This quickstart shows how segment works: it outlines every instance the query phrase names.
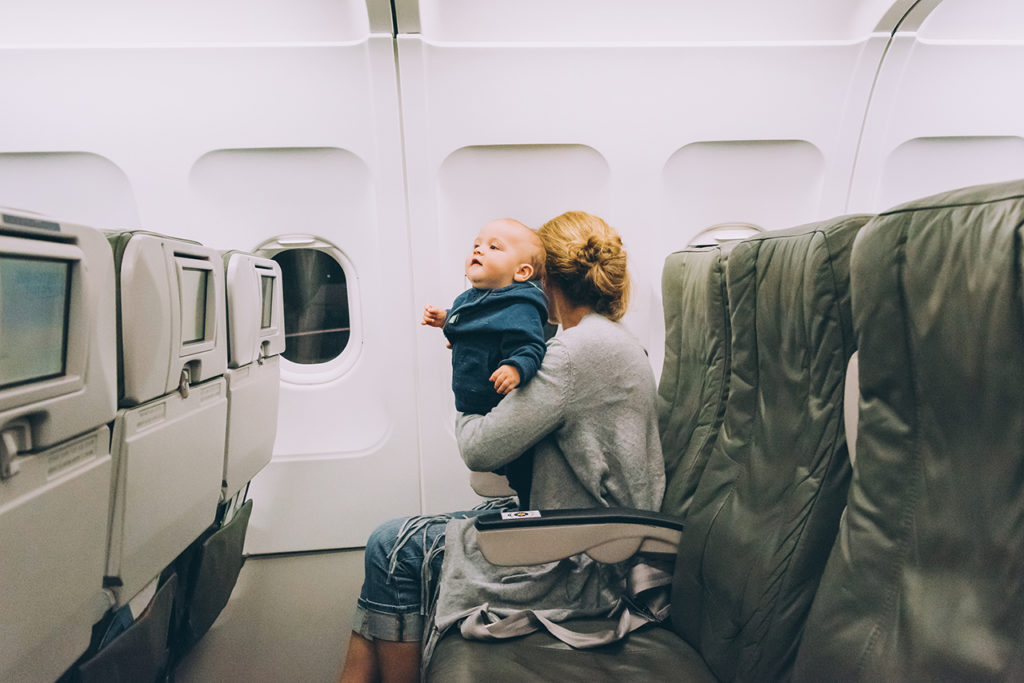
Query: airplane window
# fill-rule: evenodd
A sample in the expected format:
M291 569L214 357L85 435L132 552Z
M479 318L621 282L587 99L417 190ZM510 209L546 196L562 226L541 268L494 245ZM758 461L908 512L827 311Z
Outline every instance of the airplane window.
M707 246L713 246L725 242L744 239L759 233L765 232L763 228L750 223L736 222L715 224L701 232L692 239L688 246L694 247Z
M350 336L350 322L347 277L341 263L326 252L315 248L294 248L277 252L271 257L280 265L282 273L282 291L285 313L286 347L283 355L287 360L301 364L325 363L339 356L348 344Z

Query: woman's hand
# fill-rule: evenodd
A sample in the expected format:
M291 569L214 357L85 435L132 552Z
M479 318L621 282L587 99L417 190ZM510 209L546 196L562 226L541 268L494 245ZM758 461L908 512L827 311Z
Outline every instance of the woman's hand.
M502 365L491 375L489 379L494 385L496 391L503 395L507 394L520 384L520 374L517 368L511 365Z

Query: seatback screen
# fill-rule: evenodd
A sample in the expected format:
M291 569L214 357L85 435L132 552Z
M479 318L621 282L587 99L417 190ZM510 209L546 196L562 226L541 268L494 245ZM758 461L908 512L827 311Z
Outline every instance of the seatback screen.
M71 276L71 262L62 260L3 255L0 259L0 376L0 389L62 375L66 372L66 364Z
M274 277L263 275L261 279L262 307L261 328L266 329L272 326L272 309L274 286Z
M206 335L207 295L209 271L204 269L188 268L181 268L180 282L182 343L188 344L203 341Z

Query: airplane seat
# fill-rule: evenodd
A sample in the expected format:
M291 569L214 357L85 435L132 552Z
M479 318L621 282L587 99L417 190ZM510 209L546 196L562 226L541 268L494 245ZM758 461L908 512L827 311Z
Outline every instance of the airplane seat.
M844 387L849 361L855 349L850 302L849 259L855 237L870 217L857 214L751 238L734 248L729 260L728 285L733 329L732 372L727 412L718 442L696 492L679 547L672 592L672 621L676 632L699 651L718 680L779 680L787 678L816 586L835 537L849 484L850 466L844 427Z
M683 531L677 539L670 628L647 628L632 632L626 641L587 651L573 651L542 633L499 643L472 642L450 633L440 641L429 666L428 679L450 681L579 679L616 681L637 677L659 680L781 680L789 674L808 609L835 535L846 499L850 470L843 423L843 391L848 362L854 350L849 287L849 257L854 238L869 216L848 216L749 238L735 245L725 262L731 342L729 392L720 430L690 502ZM488 550L491 535L505 540L551 520L504 520L485 530L492 520L482 517L477 523L481 549L493 562L526 564L522 557L536 557L538 544L498 558ZM601 527L593 548L608 548L607 523L599 509L580 516L583 524ZM648 548L648 528L613 532L637 541L633 547ZM579 631L610 628L607 620L579 620L567 625ZM565 536L577 542L565 555L588 549L569 522ZM560 534L563 525L544 526L544 534Z
M663 271L662 284L665 327L665 358L659 383L657 404L661 439L666 468L666 489L661 511L685 518L698 483L717 437L727 403L731 338L725 270L728 256L736 242L727 242L716 246L691 247L668 255Z
M53 681L88 648L92 626L110 609L110 599L102 585L111 483L111 462L108 425L116 410L115 315L114 275L108 244L99 230L10 209L0 209L0 337L4 341L0 362L0 549L0 576L5 584L0 592L0 681Z
M276 261L236 251L224 253L227 302L228 367L225 373L227 384L228 414L223 481L222 500L229 500L271 460L277 427L280 374L280 355L285 349L284 309L280 267Z
M242 489L271 460L277 428L280 375L280 355L285 349L284 311L280 266L273 260L237 251L227 251L222 256L225 280L227 327L227 368L225 372L227 411L221 489L221 503L218 507L215 526L195 545L193 556L183 562L183 570L195 579L186 586L180 625L172 635L180 655L194 644L207 632L228 602L244 562L243 549L253 502L245 499Z
M227 364L224 276L220 253L198 243L140 231L107 233L113 251L118 289L118 391L120 407L114 421L111 447L115 470L106 581L121 608L167 568L176 557L214 523L222 487L227 410L225 371Z
M812 608L795 666L794 680L938 680L1003 681L1024 679L1021 636L1024 631L1024 277L1024 180L956 190L907 203L879 215L860 235L852 256L853 312L860 357L860 414L858 448L848 506Z

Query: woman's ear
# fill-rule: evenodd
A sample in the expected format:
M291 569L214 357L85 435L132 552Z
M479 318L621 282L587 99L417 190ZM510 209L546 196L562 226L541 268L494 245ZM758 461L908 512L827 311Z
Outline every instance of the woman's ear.
M529 280L534 276L535 272L534 265L527 263L522 263L517 268L513 277L515 282L525 282Z

